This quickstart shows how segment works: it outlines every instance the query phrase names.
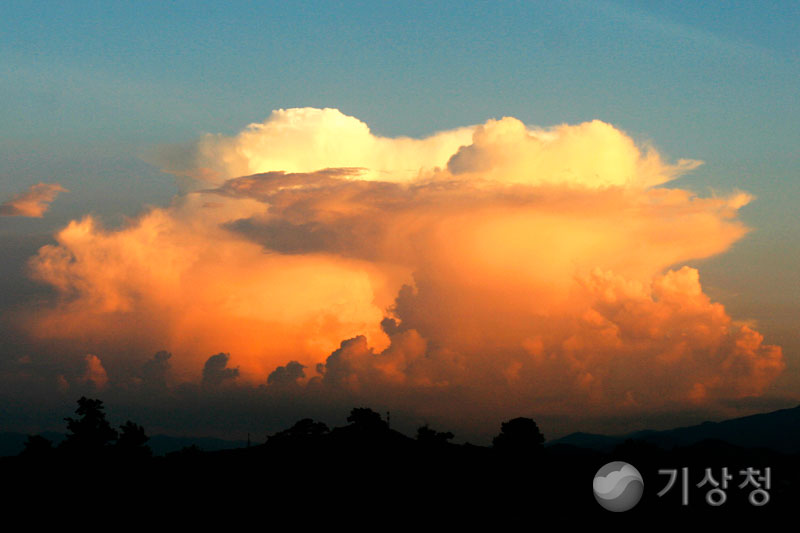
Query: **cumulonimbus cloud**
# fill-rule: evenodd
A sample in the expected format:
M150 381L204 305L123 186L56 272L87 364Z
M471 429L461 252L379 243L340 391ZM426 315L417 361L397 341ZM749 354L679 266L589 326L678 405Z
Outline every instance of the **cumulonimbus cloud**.
M67 190L57 183L39 183L29 187L27 191L16 195L9 200L0 205L0 216L18 216L39 218L43 216L60 192L67 192Z
M373 135L366 124L354 117L345 115L336 109L297 108L276 110L264 123L253 123L235 137L209 134L194 143L182 146L164 146L153 155L153 160L171 173L191 179L183 184L193 183L192 189L200 185L220 185L230 178L277 170L288 172L311 172L326 168L360 167L364 169L363 179L390 181L406 181L416 178L420 172L444 165L452 154L462 145L469 144L473 128L468 127L438 133L424 139L403 138L387 138Z
M764 343L760 333L732 318L703 292L698 271L683 263L722 253L748 232L736 213L753 198L742 192L708 198L665 184L700 164L695 161L664 162L654 148L642 149L623 132L599 120L541 130L509 117L417 140L374 137L364 123L333 110L300 109L275 111L268 120L233 137L209 136L179 153L170 148L161 154L164 166L192 182L170 207L149 209L123 229L105 230L91 216L67 225L31 262L33 276L59 290L62 303L30 320L36 335L95 340L94 350L138 343L171 352L170 368L184 379L200 380L209 355L224 350L244 381L293 391L347 390L359 394L389 394L409 407L431 394L472 398L471 406L516 407L533 404L556 413L650 409L670 404L702 405L716 400L761 394L784 367L781 348Z

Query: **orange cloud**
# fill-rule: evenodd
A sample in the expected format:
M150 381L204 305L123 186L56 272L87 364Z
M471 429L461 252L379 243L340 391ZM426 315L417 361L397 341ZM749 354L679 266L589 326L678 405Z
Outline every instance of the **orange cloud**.
M98 389L104 389L108 383L108 376L99 357L88 353L85 358L86 366L86 371L80 381L84 383L89 383Z
M383 273L368 264L324 254L303 257L265 252L261 247L219 227L219 220L213 216L226 217L224 208L204 217L206 209L184 204L150 211L124 230L106 232L90 217L70 224L56 236L57 245L43 247L31 263L35 277L57 288L64 297L60 307L37 313L32 326L39 337L82 338L88 330L97 347L139 345L144 338L148 350L161 346L173 353L172 367L184 380L199 377L205 360L223 348L230 353L244 375L252 379L267 374L287 357L318 358L332 350L342 338L363 332L378 331L383 308L391 302L388 293L381 302L377 291L386 283ZM247 212L249 202L233 202L242 212ZM197 198L187 198L191 205Z
M737 210L753 199L745 193L706 198L664 184L700 163L691 161L666 164L654 149L641 149L622 131L599 121L544 130L507 118L418 140L376 138L362 122L333 110L282 110L233 138L207 137L185 152L164 151L166 167L191 178L193 186L166 208L152 208L120 230L104 230L91 216L71 223L31 261L33 276L59 290L62 303L30 320L34 333L93 343L95 351L124 345L169 350L173 379L200 381L205 362L215 353L230 354L229 370L239 369L237 382L261 383L302 394L306 391L342 390L385 397L422 409L449 409L446 401L430 402L431 396L469 398L473 409L516 409L533 404L554 413L604 413L698 404L760 394L785 367L780 347L765 344L760 334L732 319L703 293L698 272L681 264L724 252L748 231L737 219Z
M39 183L30 187L26 192L15 195L12 199L0 204L0 216L17 216L41 218L49 208L49 204L57 197L60 192L67 192L67 190L58 184Z

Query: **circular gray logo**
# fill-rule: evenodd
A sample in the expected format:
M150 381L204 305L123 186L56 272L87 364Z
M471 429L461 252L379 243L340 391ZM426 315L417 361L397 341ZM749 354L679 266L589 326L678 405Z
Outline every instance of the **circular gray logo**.
M618 512L628 511L639 502L643 493L643 478L637 469L628 463L620 461L614 461L605 465L598 470L593 481L593 489L595 497L600 505L609 511Z

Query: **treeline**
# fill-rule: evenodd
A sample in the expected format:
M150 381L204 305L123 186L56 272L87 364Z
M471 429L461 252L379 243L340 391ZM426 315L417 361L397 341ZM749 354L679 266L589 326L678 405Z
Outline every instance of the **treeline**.
M67 431L65 440L55 447L51 441L39 435L30 435L25 443L21 456L28 459L38 458L43 459L52 458L56 455L66 457L77 457L83 460L103 460L113 458L128 460L144 459L152 457L152 451L147 444L148 438L143 427L129 420L115 430L106 419L102 400L80 397L76 411L77 418L66 417Z
M102 400L82 397L77 401L76 418L66 418L66 438L57 446L51 441L39 435L29 435L20 456L28 459L79 456L86 461L99 461L116 459L137 460L152 458L154 454L147 444L149 439L143 426L128 420L117 429L113 428L106 418ZM505 453L534 454L542 452L545 439L534 420L520 417L502 423L500 432L493 440L492 447ZM352 408L347 420L349 424L346 428L334 428L333 433L367 440L390 435L398 442L399 433L391 431L386 421L376 412L369 408ZM333 431L324 423L307 418L298 421L291 427L268 437L267 447L307 446L317 441L326 442ZM418 428L415 438L417 445L424 447L447 446L454 437L452 432L441 432L431 428L427 424ZM196 446L189 446L168 456L193 456L203 451Z
M63 498L73 501L89 494L111 506L146 499L174 510L176 506L201 507L208 512L248 505L304 515L325 512L334 518L346 508L350 518L429 515L447 519L449 525L469 525L473 519L502 516L509 520L541 513L569 521L621 519L598 505L590 486L598 469L610 461L625 461L637 467L644 480L644 495L638 505L624 514L627 520L639 520L644 516L688 518L709 517L717 524L732 522L744 514L766 518L792 512L800 498L800 456L759 449L738 448L721 441L706 441L695 445L664 450L648 442L628 440L609 453L560 444L544 447L544 437L533 419L517 418L503 422L490 447L453 443L453 433L422 425L412 438L392 429L378 413L365 407L351 409L346 426L331 428L319 421L304 419L269 437L265 443L238 449L207 452L192 446L159 458L151 453L145 429L131 420L115 429L107 422L101 400L80 398L75 418L66 418L67 438L57 446L39 436L30 436L20 456L0 459L6 486L24 487L22 494L49 495L49 502ZM748 489L739 487L740 478L728 480L724 505L710 506L707 497L713 485L699 483L710 472L718 481L724 471L735 475L748 467L771 471L768 504L755 507L748 499ZM670 479L665 473L673 470L692 478L659 496ZM680 492L684 486L688 492L685 505Z

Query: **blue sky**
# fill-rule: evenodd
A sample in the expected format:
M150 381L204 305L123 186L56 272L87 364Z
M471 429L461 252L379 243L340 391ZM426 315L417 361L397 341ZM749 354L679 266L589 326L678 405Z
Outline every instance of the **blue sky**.
M307 2L292 4L265 2L6 2L0 18L0 195L5 197L41 180L58 180L74 193L57 201L53 212L63 221L88 207L110 216L122 209L131 215L145 202L166 201L173 188L168 178L139 160L142 153L158 143L187 142L206 132L230 134L266 117L272 109L302 106L335 107L364 121L378 134L418 136L509 115L541 127L600 118L655 146L669 157L702 159L706 164L683 180L719 189L744 188L760 197L744 214L785 267L798 256L777 243L795 239L790 217L798 190L799 107L796 103L799 76L797 26L800 10L796 3L730 2L705 4L680 2L535 2L435 3Z
M798 383L799 344L793 331L800 311L797 199L800 195L800 106L796 103L800 81L800 4L793 2L470 2L41 2L5 0L0 9L0 200L41 181L60 183L71 192L60 196L44 219L0 219L0 235L17 260L3 261L5 279L22 280L23 261L57 229L85 213L99 214L114 226L149 204L166 205L176 191L173 178L145 162L144 155L160 144L190 142L205 133L234 134L250 123L264 120L274 108L334 107L367 123L375 134L419 136L508 115L539 127L601 119L618 127L642 143L651 143L669 159L690 158L706 162L678 183L703 194L743 189L758 197L740 216L754 231L727 253L703 262L703 286L735 316L754 318L770 342L783 345L790 367L780 385L787 391Z

